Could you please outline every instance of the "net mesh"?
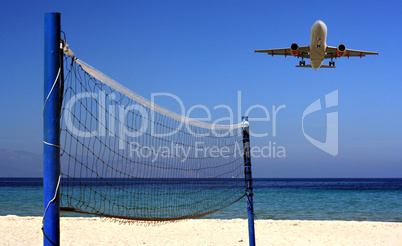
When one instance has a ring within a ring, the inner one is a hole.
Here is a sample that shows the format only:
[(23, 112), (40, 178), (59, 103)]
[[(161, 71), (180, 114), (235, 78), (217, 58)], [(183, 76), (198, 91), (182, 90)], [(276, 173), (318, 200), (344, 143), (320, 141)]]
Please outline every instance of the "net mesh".
[(123, 87), (95, 69), (81, 61), (64, 56), (64, 81), (62, 87), (63, 94), (61, 114), (61, 193), (61, 211), (71, 211), (120, 218), (142, 220), (169, 220), (199, 217), (219, 210), (241, 199), (245, 194), (243, 149), (241, 129), (238, 125), (227, 126), (219, 125), (211, 125), (183, 117), (152, 103)]

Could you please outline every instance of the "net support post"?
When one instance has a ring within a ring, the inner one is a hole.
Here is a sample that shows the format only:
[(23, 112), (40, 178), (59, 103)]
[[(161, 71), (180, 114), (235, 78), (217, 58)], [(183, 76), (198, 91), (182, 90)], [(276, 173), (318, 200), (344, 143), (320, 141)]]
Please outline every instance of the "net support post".
[(242, 123), (244, 154), (243, 152), (244, 162), (245, 184), (245, 189), (247, 200), (248, 221), (249, 237), (249, 246), (255, 246), (255, 239), (254, 220), (253, 197), (252, 175), (251, 168), (251, 159), (250, 148), (249, 127), (248, 116), (242, 116)]
[(43, 142), (44, 166), (43, 180), (44, 194), (44, 218), (43, 223), (44, 241), (44, 245), (59, 245), (60, 241), (60, 210), (58, 185), (60, 173), (60, 78), (61, 66), (60, 43), (60, 13), (45, 13), (45, 20), (44, 58), (44, 98), (43, 119), (44, 123)]

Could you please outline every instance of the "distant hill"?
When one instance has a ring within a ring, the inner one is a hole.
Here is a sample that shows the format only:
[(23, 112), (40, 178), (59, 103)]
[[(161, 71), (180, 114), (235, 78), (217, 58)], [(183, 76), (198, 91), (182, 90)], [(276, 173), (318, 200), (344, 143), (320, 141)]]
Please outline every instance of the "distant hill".
[(40, 154), (36, 154), (28, 152), (22, 151), (16, 151), (12, 150), (0, 149), (0, 177), (43, 177), (43, 156)]

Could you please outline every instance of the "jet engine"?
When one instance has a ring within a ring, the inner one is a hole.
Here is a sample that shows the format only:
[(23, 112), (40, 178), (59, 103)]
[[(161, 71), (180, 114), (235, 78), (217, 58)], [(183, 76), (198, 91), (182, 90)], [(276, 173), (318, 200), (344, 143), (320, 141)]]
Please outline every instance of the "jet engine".
[(345, 45), (341, 44), (337, 47), (337, 51), (336, 53), (337, 57), (341, 57), (345, 54), (346, 50), (346, 49)]
[(292, 43), (294, 44), (291, 44), (290, 49), (290, 51), (293, 56), (297, 56), (299, 53), (299, 47), (296, 43)]

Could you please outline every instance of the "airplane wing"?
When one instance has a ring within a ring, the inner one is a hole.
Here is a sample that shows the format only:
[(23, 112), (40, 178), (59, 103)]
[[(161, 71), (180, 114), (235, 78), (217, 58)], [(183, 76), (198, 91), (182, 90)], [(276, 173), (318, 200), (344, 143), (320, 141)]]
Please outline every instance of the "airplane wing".
[[(291, 53), (290, 48), (281, 48), (277, 49), (271, 49), (259, 50), (255, 50), (255, 53), (266, 53), (273, 56), (276, 55), (289, 56), (293, 56)], [(310, 47), (308, 46), (300, 46), (299, 49), (299, 56), (302, 56), (302, 53), (304, 58), (308, 58), (310, 57), (309, 53), (310, 51)]]
[[(346, 49), (345, 53), (343, 57), (364, 57), (367, 55), (378, 55), (378, 53), (377, 52), (363, 51), (350, 49)], [(327, 54), (325, 55), (325, 59), (330, 58), (336, 58), (337, 48), (338, 47), (327, 46), (327, 48), (326, 50)]]

